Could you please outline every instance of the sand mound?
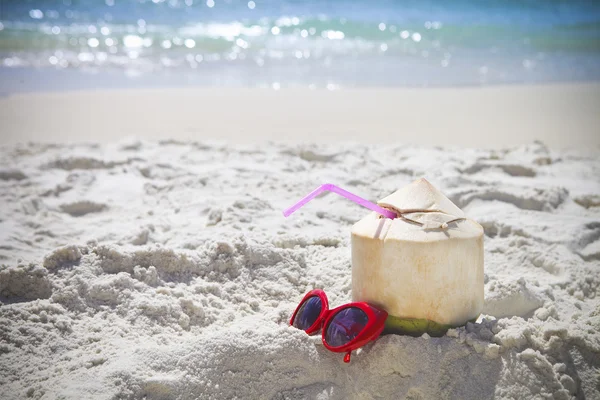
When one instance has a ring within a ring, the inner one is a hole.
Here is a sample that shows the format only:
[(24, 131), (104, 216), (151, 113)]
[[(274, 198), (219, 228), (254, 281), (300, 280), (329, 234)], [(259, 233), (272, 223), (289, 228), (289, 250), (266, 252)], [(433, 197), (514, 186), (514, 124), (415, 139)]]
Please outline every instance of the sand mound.
[[(600, 160), (575, 154), (550, 152), (540, 143), (503, 151), (358, 146), (281, 146), (241, 147), (168, 141), (159, 143), (130, 140), (112, 145), (51, 146), (34, 144), (3, 148), (0, 158), (0, 380), (3, 398), (82, 398), (213, 399), (236, 398), (301, 399), (398, 398), (417, 399), (556, 398), (600, 398), (600, 211), (595, 200), (600, 192)], [(350, 300), (350, 228), (366, 211), (335, 196), (323, 195), (286, 221), (280, 211), (323, 182), (331, 182), (371, 199), (379, 199), (423, 175), (485, 228), (485, 313), (480, 320), (438, 338), (388, 335), (354, 353), (350, 365), (324, 348), (319, 337), (311, 337), (286, 325), (291, 312), (306, 290), (324, 288), (333, 307)]]

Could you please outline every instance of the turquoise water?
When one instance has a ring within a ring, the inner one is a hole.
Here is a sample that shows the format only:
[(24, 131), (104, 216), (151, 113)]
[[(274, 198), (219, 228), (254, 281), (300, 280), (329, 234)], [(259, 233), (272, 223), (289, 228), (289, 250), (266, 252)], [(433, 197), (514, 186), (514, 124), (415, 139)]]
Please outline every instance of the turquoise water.
[(348, 86), (434, 86), (583, 81), (600, 80), (600, 1), (446, 1), (442, 0), (377, 2), (344, 0), (313, 1), (131, 0), (32, 0), (28, 1), (0, 0), (0, 90), (36, 88), (172, 85), (264, 86), (278, 88), (301, 86), (334, 88)]

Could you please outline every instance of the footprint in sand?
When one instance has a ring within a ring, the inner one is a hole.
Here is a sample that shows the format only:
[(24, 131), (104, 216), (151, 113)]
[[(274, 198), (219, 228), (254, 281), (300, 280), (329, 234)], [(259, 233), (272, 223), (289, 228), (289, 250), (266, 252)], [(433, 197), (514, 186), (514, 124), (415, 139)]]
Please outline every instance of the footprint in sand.
[(74, 217), (79, 217), (83, 216), (87, 214), (101, 212), (109, 208), (105, 204), (92, 202), (93, 201), (76, 201), (78, 202), (69, 203), (61, 205), (60, 208), (62, 211)]

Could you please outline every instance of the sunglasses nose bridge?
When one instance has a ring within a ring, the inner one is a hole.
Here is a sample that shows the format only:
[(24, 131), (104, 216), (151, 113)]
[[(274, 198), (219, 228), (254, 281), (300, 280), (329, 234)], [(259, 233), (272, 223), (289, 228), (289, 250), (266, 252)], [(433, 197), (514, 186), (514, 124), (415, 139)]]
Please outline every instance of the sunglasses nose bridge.
[(317, 321), (318, 325), (317, 331), (322, 330), (324, 329), (325, 325), (326, 322), (330, 314), (330, 310), (329, 309), (325, 309), (322, 314), (319, 316)]

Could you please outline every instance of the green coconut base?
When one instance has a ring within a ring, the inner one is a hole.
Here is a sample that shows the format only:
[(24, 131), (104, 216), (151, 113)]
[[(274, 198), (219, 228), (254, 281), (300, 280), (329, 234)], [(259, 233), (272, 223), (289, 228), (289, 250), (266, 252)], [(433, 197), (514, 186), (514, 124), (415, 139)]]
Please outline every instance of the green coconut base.
[[(389, 315), (386, 321), (383, 334), (395, 334), (408, 335), (418, 337), (425, 333), (433, 337), (439, 337), (444, 335), (449, 329), (458, 327), (459, 326), (443, 325), (427, 319), (401, 318)], [(475, 322), (477, 318), (467, 321), (470, 322)]]

